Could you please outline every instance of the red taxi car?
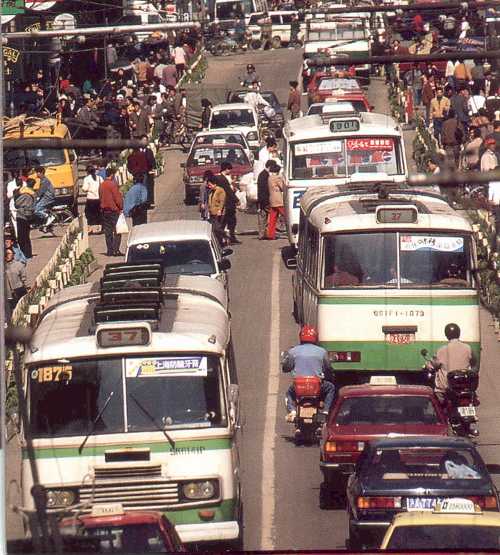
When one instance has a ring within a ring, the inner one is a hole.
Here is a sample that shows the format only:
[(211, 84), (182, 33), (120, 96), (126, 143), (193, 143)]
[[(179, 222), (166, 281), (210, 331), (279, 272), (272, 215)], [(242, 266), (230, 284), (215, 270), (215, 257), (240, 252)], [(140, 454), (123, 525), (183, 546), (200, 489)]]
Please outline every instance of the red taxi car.
[(371, 107), (364, 91), (360, 86), (357, 80), (352, 78), (334, 77), (330, 75), (326, 75), (316, 78), (316, 74), (308, 89), (308, 96), (309, 104), (321, 102), (325, 102), (328, 99), (335, 99), (341, 101), (357, 102), (362, 104), (363, 111), (370, 111)]
[(209, 145), (197, 145), (192, 148), (186, 162), (180, 166), (184, 168), (184, 174), (183, 178), (185, 191), (185, 200), (186, 204), (194, 204), (199, 195), (200, 187), (203, 182), (203, 176), (206, 171), (209, 170), (216, 174), (220, 172), (220, 166), (223, 161), (229, 161), (232, 165), (232, 170), (231, 174), (234, 181), (238, 182), (242, 176), (252, 172), (252, 165), (245, 150), (238, 144), (227, 144), (219, 145), (211, 144)]
[(96, 504), (89, 515), (80, 515), (63, 519), (60, 524), (60, 530), (62, 535), (68, 534), (79, 535), (100, 540), (100, 552), (109, 553), (160, 553), (183, 552), (187, 551), (181, 541), (173, 525), (163, 513), (155, 511), (124, 511), (121, 504)]
[(432, 389), (426, 386), (404, 385), (380, 385), (364, 384), (341, 388), (322, 431), (320, 446), (320, 467), (324, 480), (320, 488), (320, 505), (323, 509), (330, 505), (333, 497), (344, 494), (348, 475), (353, 472), (355, 465), (366, 442), (377, 438), (397, 436), (433, 435), (442, 436), (448, 435), (448, 422)]

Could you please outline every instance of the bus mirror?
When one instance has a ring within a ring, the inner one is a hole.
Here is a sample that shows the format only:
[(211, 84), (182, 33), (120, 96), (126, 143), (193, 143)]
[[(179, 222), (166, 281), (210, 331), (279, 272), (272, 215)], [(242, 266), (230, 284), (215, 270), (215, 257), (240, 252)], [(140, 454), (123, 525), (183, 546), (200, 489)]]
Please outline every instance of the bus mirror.
[(69, 151), (68, 156), (71, 163), (75, 161), (76, 160), (76, 156), (74, 152), (75, 151)]
[(239, 395), (239, 386), (236, 384), (230, 384), (228, 389), (229, 393), (229, 401), (234, 404), (236, 405), (238, 403)]
[(420, 352), (423, 357), (426, 357), (428, 353), (428, 352), (425, 348), (420, 351)]
[(287, 269), (296, 269), (297, 267), (297, 261), (296, 257), (290, 257), (285, 260), (285, 265)]
[(292, 234), (294, 234), (294, 235), (298, 233), (299, 229), (298, 224), (293, 224), (291, 228)]

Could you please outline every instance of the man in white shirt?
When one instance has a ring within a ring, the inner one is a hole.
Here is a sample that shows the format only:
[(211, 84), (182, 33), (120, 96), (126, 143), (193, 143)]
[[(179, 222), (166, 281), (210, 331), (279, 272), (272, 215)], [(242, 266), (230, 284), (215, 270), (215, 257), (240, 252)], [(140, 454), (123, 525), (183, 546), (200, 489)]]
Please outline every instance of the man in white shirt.
[(480, 92), (476, 90), (474, 94), (469, 98), (468, 102), (469, 114), (472, 115), (477, 115), (478, 111), (485, 106), (486, 99)]
[(486, 149), (481, 157), (480, 162), (480, 171), (485, 172), (493, 170), (498, 167), (498, 161), (497, 157), (495, 153), (496, 145), (496, 140), (492, 137), (485, 137), (484, 144)]

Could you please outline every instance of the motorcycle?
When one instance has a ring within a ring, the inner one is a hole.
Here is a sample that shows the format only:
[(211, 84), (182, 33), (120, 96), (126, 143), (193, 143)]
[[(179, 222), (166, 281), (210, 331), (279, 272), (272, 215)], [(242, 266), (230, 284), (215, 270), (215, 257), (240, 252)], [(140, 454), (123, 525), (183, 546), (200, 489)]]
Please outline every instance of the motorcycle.
[(295, 437), (295, 442), (297, 445), (301, 443), (313, 443), (318, 440), (321, 428), (324, 418), (321, 412), (322, 405), (320, 393), (321, 391), (321, 379), (316, 376), (296, 376), (293, 380), (296, 397), (296, 416), (293, 422), (296, 428)]
[(208, 41), (207, 48), (213, 56), (221, 56), (226, 54), (235, 53), (240, 51), (245, 52), (248, 48), (248, 42), (245, 33), (239, 33), (235, 30), (220, 30)]
[[(443, 408), (445, 411), (452, 429), (455, 435), (465, 437), (476, 437), (480, 434), (475, 426), (478, 421), (476, 407), (479, 406), (480, 402), (476, 392), (479, 384), (479, 375), (477, 371), (469, 369), (448, 372), (448, 386), (445, 393), (443, 404)], [(425, 368), (428, 372), (428, 377), (432, 384), (434, 384), (435, 378), (435, 374), (441, 365), (434, 360), (426, 359), (427, 352), (424, 348), (421, 353), (426, 360)]]
[(49, 234), (55, 237), (55, 232), (54, 228), (57, 226), (69, 223), (74, 219), (74, 216), (70, 209), (64, 206), (53, 206), (53, 207), (45, 209), (47, 216), (45, 219), (38, 215), (34, 215), (30, 222), (30, 226), (32, 230), (37, 230), (44, 234)]

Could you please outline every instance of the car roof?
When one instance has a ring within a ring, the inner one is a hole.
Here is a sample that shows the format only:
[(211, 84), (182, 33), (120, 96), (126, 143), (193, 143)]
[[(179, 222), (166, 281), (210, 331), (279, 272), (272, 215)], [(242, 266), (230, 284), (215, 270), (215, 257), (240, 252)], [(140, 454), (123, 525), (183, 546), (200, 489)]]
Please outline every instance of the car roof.
[(190, 240), (190, 239), (211, 241), (212, 235), (212, 227), (209, 222), (201, 220), (183, 220), (179, 219), (175, 220), (156, 222), (133, 226), (128, 239), (128, 246), (140, 243), (173, 240)]
[(433, 391), (431, 387), (418, 385), (379, 385), (361, 384), (363, 385), (346, 386), (342, 387), (339, 392), (339, 398), (368, 396), (391, 395), (408, 395), (433, 396)]
[(231, 103), (219, 104), (215, 105), (212, 109), (212, 113), (216, 111), (231, 110), (231, 111), (238, 110), (249, 110), (254, 111), (254, 110), (251, 105), (243, 102), (238, 102), (240, 103)]
[(383, 438), (375, 440), (369, 443), (372, 449), (395, 448), (425, 447), (446, 448), (454, 448), (458, 449), (463, 448), (470, 448), (475, 446), (473, 444), (469, 439), (460, 437), (440, 436), (405, 436), (407, 437), (389, 438)]
[(435, 513), (431, 511), (412, 511), (410, 512), (400, 513), (395, 516), (393, 523), (395, 527), (411, 526), (416, 525), (449, 525), (458, 526), (463, 525), (486, 526), (495, 526), (500, 527), (500, 513), (493, 512), (475, 513), (468, 513), (464, 514), (460, 513)]
[[(244, 132), (240, 130), (236, 129), (221, 129), (219, 130), (210, 130), (204, 131), (197, 133), (194, 139), (195, 142), (198, 137), (206, 136), (225, 135), (231, 135), (238, 134), (244, 137), (245, 137)], [(198, 146), (202, 146), (201, 144)]]

